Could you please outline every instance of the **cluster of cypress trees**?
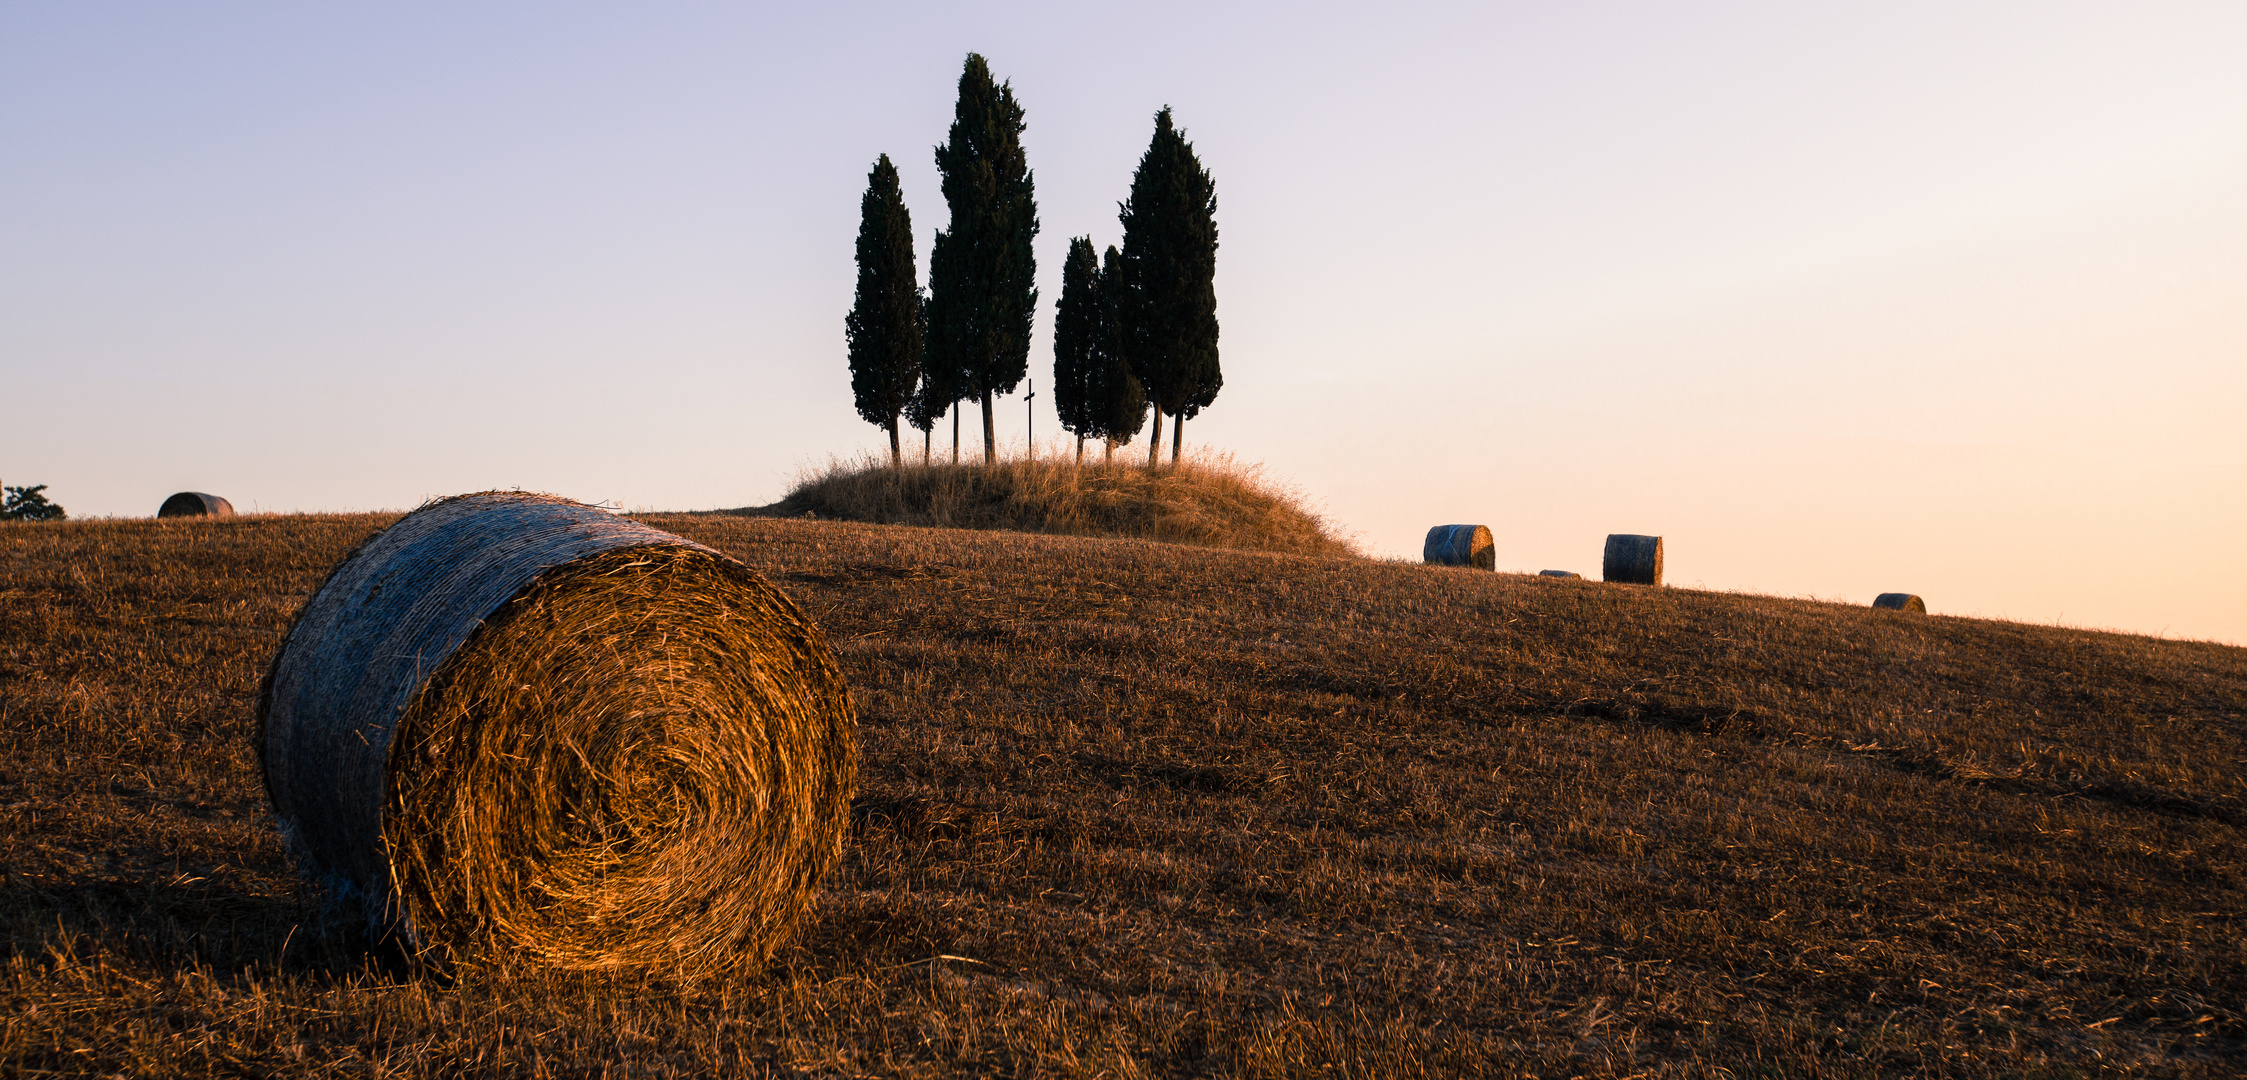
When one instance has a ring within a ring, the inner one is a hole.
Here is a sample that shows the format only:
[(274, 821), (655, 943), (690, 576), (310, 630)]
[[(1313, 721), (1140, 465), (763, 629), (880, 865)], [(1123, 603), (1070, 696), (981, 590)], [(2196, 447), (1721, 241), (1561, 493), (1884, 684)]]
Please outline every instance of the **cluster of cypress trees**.
[(1085, 439), (1094, 437), (1106, 443), (1106, 459), (1112, 461), (1114, 446), (1133, 437), (1146, 424), (1147, 398), (1143, 383), (1134, 373), (1121, 348), (1120, 287), (1123, 280), (1120, 252), (1112, 244), (1106, 249), (1105, 260), (1095, 254), (1090, 237), (1072, 238), (1064, 269), (1054, 328), (1054, 400), (1063, 428), (1077, 436), (1077, 461), (1082, 462)]
[(1177, 460), (1185, 421), (1213, 402), (1222, 385), (1214, 288), (1216, 241), (1214, 182), (1165, 108), (1157, 113), (1154, 136), (1135, 172), (1127, 200), (1121, 205), (1122, 249), (1111, 246), (1095, 265), (1089, 236), (1073, 240), (1056, 321), (1056, 399), (1064, 427), (1083, 438), (1101, 438), (1112, 447), (1137, 435), (1149, 404), (1155, 413), (1149, 444), (1149, 464), (1159, 461), (1164, 414), (1173, 417), (1172, 458)]
[[(968, 55), (948, 139), (935, 152), (951, 223), (934, 237), (927, 292), (917, 287), (911, 225), (893, 164), (882, 154), (869, 176), (857, 245), (858, 280), (854, 306), (844, 320), (854, 395), (859, 415), (889, 432), (893, 463), (901, 463), (899, 418), (923, 432), (926, 462), (936, 421), (949, 410), (954, 418), (953, 461), (959, 460), (959, 403), (981, 404), (986, 464), (996, 462), (992, 402), (1024, 379), (1037, 296), (1032, 242), (1038, 231), (1033, 180), (1020, 144), (1025, 115), (1007, 83), (995, 83), (983, 56)], [(1177, 458), (1184, 420), (1211, 404), (1221, 386), (1213, 283), (1216, 245), (1214, 184), (1165, 107), (1121, 209), (1123, 244), (1096, 258), (1089, 236), (1072, 238), (1055, 321), (1055, 400), (1064, 428), (1078, 437), (1078, 461), (1087, 437), (1105, 441), (1109, 458), (1143, 428), (1150, 404), (1156, 412), (1148, 462), (1159, 461), (1162, 417), (1173, 416), (1173, 461)]]

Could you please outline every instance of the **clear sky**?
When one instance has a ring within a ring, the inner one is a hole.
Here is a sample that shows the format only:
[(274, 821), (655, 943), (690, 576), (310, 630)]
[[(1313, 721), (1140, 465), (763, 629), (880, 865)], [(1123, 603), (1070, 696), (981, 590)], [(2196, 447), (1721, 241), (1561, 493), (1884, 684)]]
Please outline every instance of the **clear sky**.
[[(1488, 523), (1504, 569), (1596, 571), (1605, 533), (1663, 533), (1671, 583), (1868, 603), (1878, 591), (1917, 591), (1934, 611), (2247, 642), (2247, 4), (2046, 3), (1263, 5), (230, 4), (8, 3), (0, 21), (0, 479), (42, 484), (75, 515), (148, 515), (174, 490), (211, 490), (249, 511), (403, 508), (432, 495), (516, 485), (637, 508), (695, 509), (771, 502), (798, 470), (883, 444), (852, 410), (842, 340), (860, 192), (877, 153), (900, 165), (922, 256), (945, 215), (933, 164), (965, 53), (983, 52), (1025, 105), (1042, 221), (1036, 373), (1050, 373), (1051, 306), (1068, 237), (1117, 242), (1116, 210), (1159, 108), (1168, 103), (1218, 181), (1223, 394), (1186, 435), (1290, 480), (1375, 554), (1415, 556), (1430, 524)], [(999, 410), (1002, 438), (1023, 437), (1020, 399)], [(1041, 392), (1039, 432), (1058, 432)]]

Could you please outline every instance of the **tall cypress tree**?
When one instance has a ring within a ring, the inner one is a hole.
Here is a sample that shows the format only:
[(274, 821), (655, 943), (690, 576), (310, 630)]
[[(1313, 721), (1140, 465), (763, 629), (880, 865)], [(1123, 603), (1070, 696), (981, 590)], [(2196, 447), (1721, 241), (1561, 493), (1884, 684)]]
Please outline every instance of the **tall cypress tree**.
[(1020, 141), (1025, 115), (1007, 83), (994, 83), (985, 58), (971, 52), (966, 59), (948, 140), (934, 152), (950, 214), (949, 229), (938, 233), (931, 252), (930, 343), (961, 399), (976, 399), (982, 404), (986, 464), (996, 463), (992, 396), (1012, 391), (1025, 376), (1037, 295), (1032, 242), (1038, 230), (1033, 181)]
[(1097, 417), (1098, 364), (1104, 358), (1101, 338), (1107, 328), (1100, 279), (1100, 265), (1089, 237), (1072, 238), (1063, 270), (1061, 293), (1057, 303), (1053, 335), (1054, 355), (1053, 400), (1062, 428), (1076, 436), (1076, 458), (1081, 464), (1085, 437), (1101, 435)]
[(1093, 374), (1094, 421), (1105, 444), (1104, 460), (1112, 462), (1115, 446), (1129, 443), (1145, 425), (1148, 401), (1144, 387), (1132, 370), (1124, 353), (1122, 337), (1122, 312), (1125, 284), (1120, 251), (1112, 244), (1105, 249), (1099, 280), (1099, 313), (1101, 320), (1098, 355)]
[(844, 322), (856, 409), (863, 418), (884, 428), (889, 435), (893, 465), (902, 464), (897, 420), (920, 382), (924, 348), (922, 298), (917, 281), (910, 218), (902, 199), (897, 170), (884, 153), (869, 173), (869, 186), (862, 199), (862, 220), (856, 243), (858, 274), (854, 304)]
[(1218, 358), (1214, 273), (1217, 244), (1215, 184), (1184, 137), (1174, 126), (1168, 106), (1157, 113), (1155, 134), (1134, 175), (1128, 200), (1120, 207), (1124, 233), (1123, 256), (1122, 338), (1126, 358), (1156, 409), (1154, 434), (1150, 441), (1150, 466), (1158, 462), (1163, 413), (1174, 416), (1173, 461), (1177, 460), (1184, 419), (1212, 403), (1223, 383)]

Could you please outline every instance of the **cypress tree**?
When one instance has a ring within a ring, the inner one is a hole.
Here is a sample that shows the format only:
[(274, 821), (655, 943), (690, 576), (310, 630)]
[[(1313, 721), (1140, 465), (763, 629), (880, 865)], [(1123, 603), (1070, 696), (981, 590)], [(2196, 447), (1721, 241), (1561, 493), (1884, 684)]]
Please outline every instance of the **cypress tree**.
[(1085, 437), (1100, 435), (1096, 397), (1098, 386), (1097, 368), (1107, 352), (1101, 340), (1109, 322), (1104, 314), (1099, 262), (1089, 237), (1072, 238), (1064, 267), (1053, 332), (1054, 355), (1053, 390), (1055, 408), (1062, 427), (1076, 436), (1076, 458), (1081, 464)]
[(922, 298), (917, 281), (910, 218), (902, 199), (897, 170), (884, 153), (870, 171), (868, 188), (862, 198), (862, 220), (856, 243), (858, 274), (854, 304), (844, 320), (855, 405), (860, 416), (888, 432), (893, 465), (902, 464), (897, 421), (920, 381), (924, 350)]
[(1115, 446), (1129, 443), (1145, 425), (1148, 401), (1143, 385), (1133, 373), (1123, 351), (1121, 316), (1125, 285), (1120, 251), (1112, 244), (1105, 250), (1099, 280), (1100, 349), (1094, 372), (1092, 397), (1096, 406), (1095, 424), (1106, 444), (1104, 460), (1112, 461)]
[(955, 117), (946, 142), (934, 151), (950, 213), (949, 228), (935, 236), (930, 273), (930, 344), (960, 399), (976, 399), (982, 406), (986, 464), (996, 463), (992, 396), (1012, 391), (1025, 375), (1037, 294), (1032, 242), (1038, 230), (1033, 181), (1020, 141), (1025, 113), (1012, 94), (1010, 83), (994, 83), (985, 58), (970, 53), (959, 81)]
[[(933, 429), (937, 421), (957, 398), (952, 394), (940, 368), (932, 368), (929, 363), (935, 356), (935, 350), (924, 348), (918, 388), (904, 405), (904, 417), (911, 426), (922, 432), (924, 439), (924, 466), (930, 463)], [(923, 337), (927, 337), (927, 299), (925, 292), (920, 293)]]
[(1183, 134), (1174, 128), (1169, 107), (1157, 113), (1155, 134), (1133, 177), (1129, 198), (1122, 204), (1123, 252), (1122, 338), (1125, 356), (1156, 409), (1149, 464), (1158, 462), (1163, 414), (1174, 416), (1173, 461), (1177, 461), (1184, 420), (1212, 403), (1221, 387), (1214, 281), (1217, 240), (1214, 183)]

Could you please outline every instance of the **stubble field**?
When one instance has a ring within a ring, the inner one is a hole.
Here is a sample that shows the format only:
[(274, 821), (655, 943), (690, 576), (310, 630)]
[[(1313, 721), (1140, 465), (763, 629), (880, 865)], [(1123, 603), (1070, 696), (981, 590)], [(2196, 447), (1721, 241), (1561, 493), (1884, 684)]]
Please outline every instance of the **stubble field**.
[(554, 976), (447, 983), (387, 963), (296, 884), (275, 833), (251, 748), (257, 680), (297, 607), (345, 552), (394, 518), (366, 515), (0, 525), (0, 1075), (703, 1076), (2095, 1075), (2234, 1076), (2247, 1069), (2246, 877), (2247, 649), (1777, 599), (1127, 541), (719, 516), (646, 519), (745, 559), (823, 626), (855, 691), (864, 764), (844, 861), (802, 937), (764, 976), (715, 986)]

